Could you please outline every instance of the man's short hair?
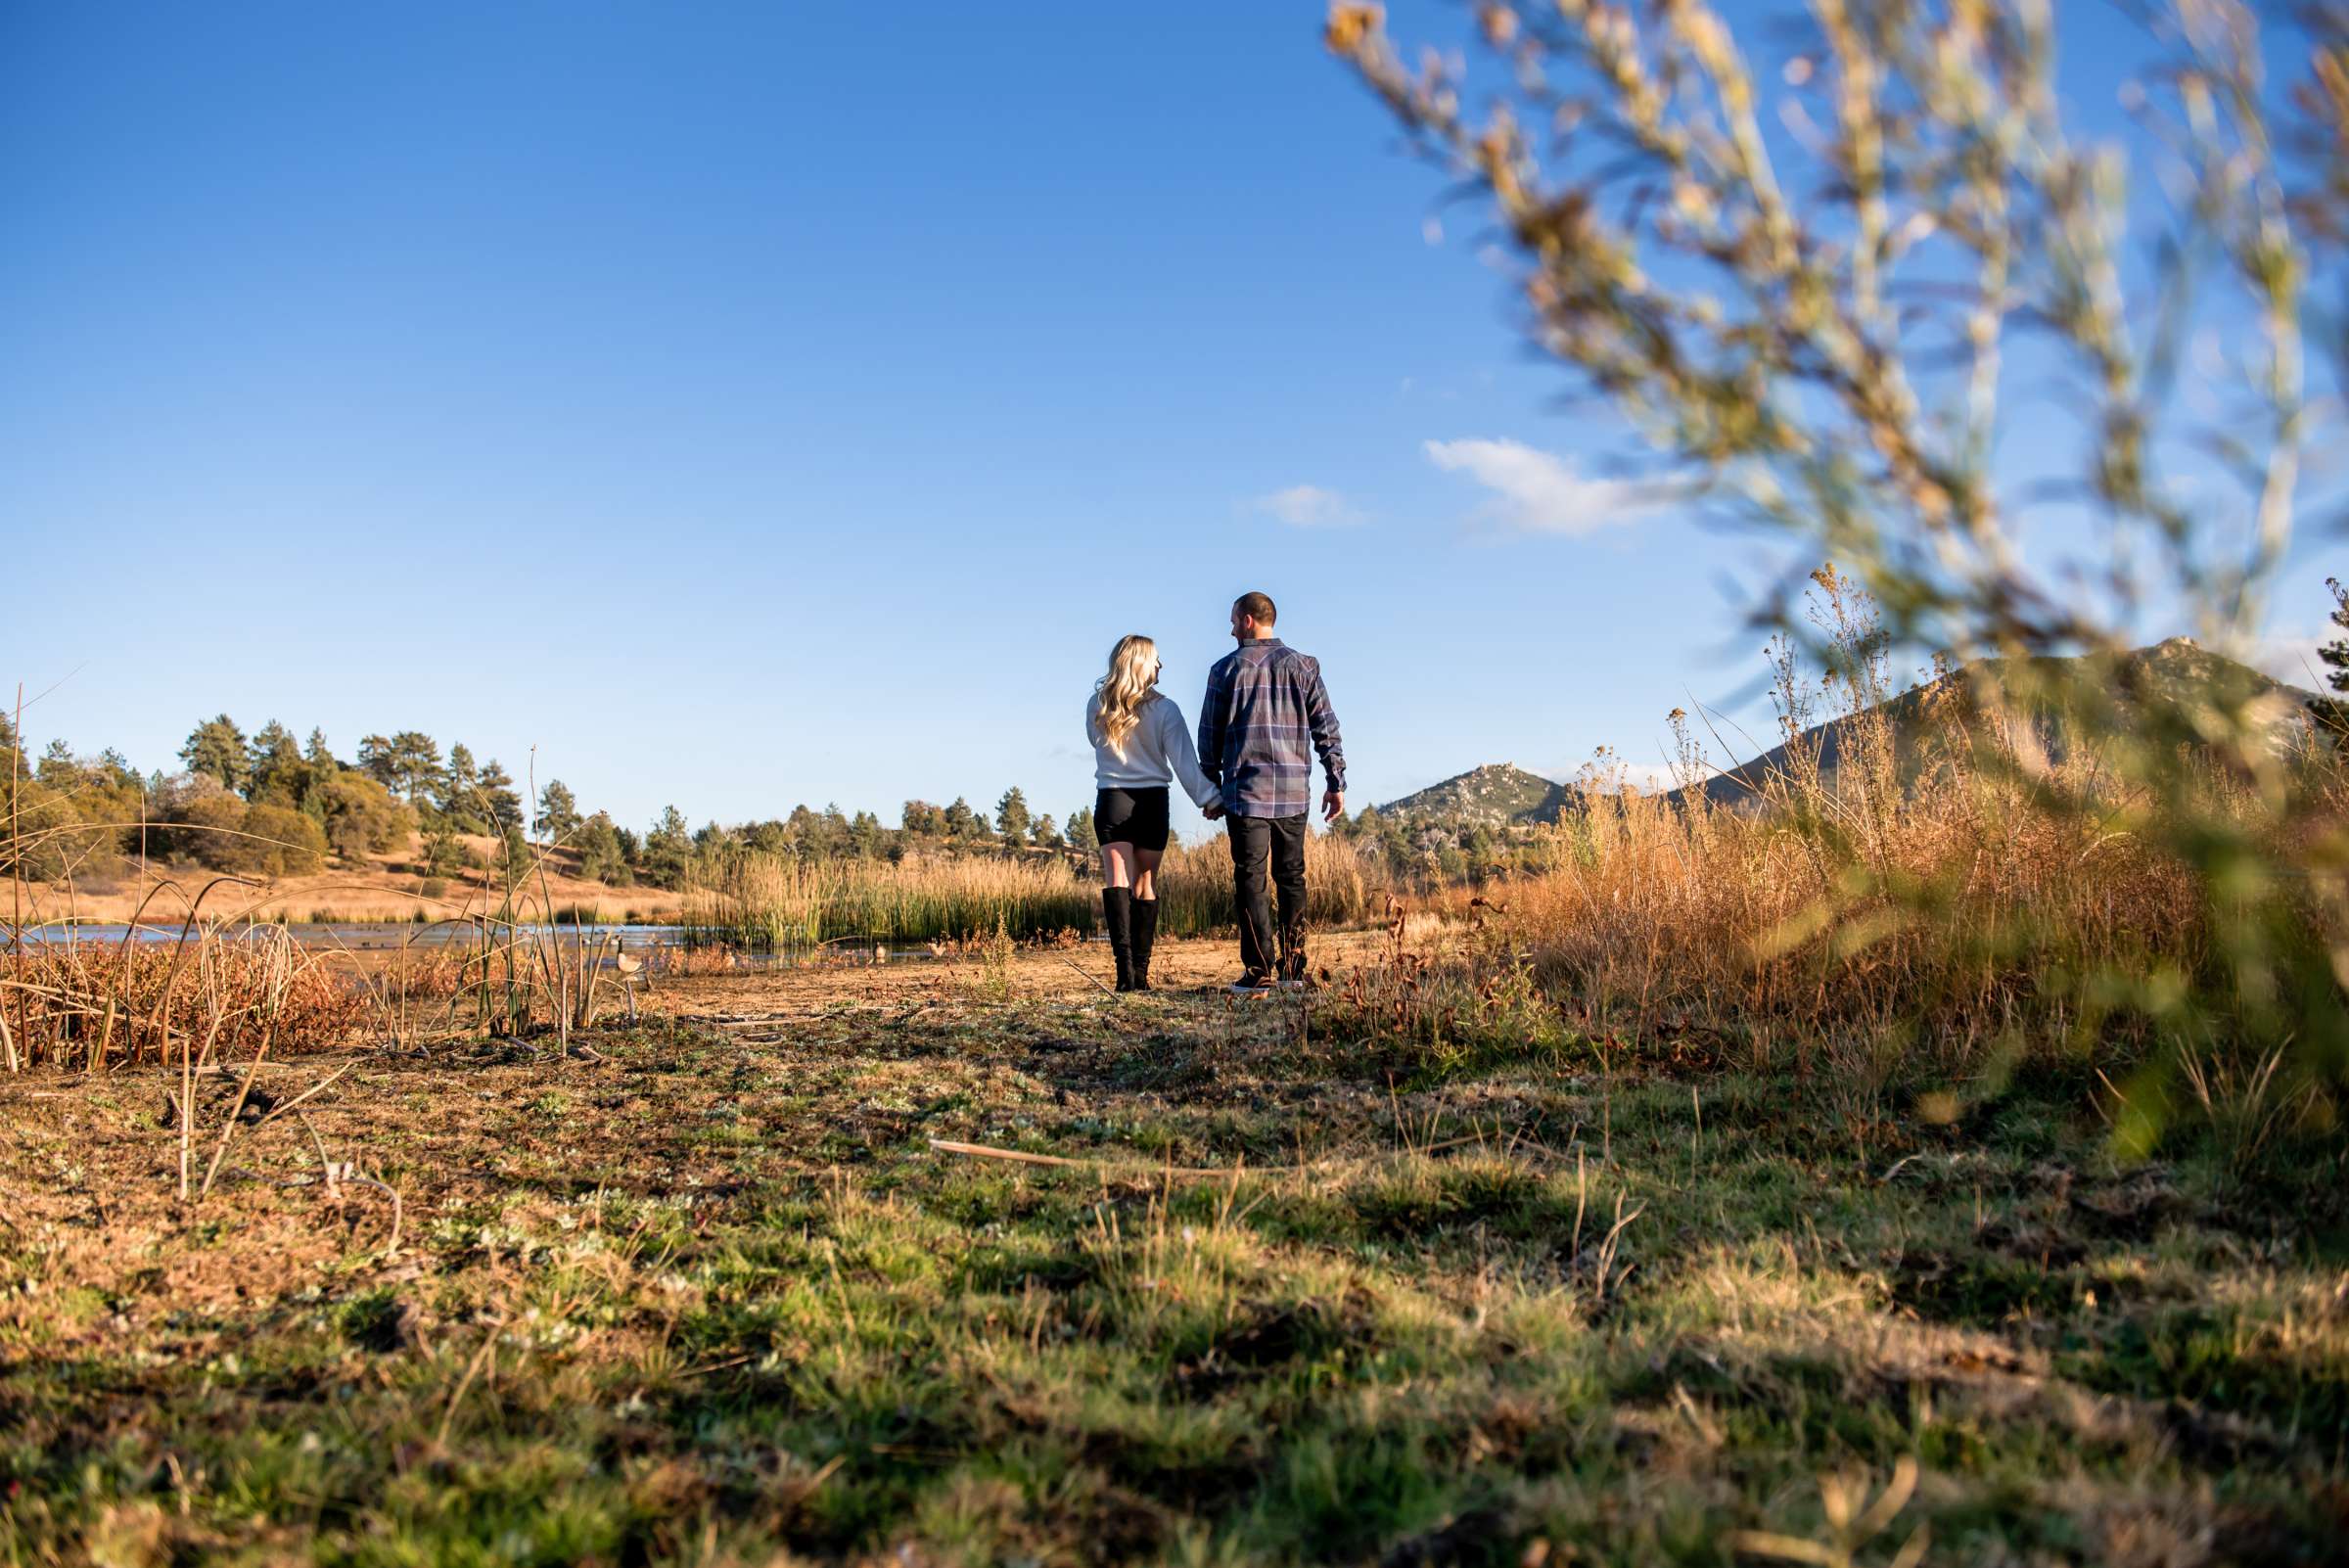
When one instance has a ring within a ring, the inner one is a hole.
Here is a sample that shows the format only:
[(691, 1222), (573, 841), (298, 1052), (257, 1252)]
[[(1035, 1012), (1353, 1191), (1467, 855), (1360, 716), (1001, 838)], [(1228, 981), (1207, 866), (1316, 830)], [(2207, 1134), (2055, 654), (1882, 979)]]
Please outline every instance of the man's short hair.
[(1276, 608), (1273, 601), (1265, 593), (1252, 591), (1242, 595), (1234, 603), (1234, 610), (1250, 617), (1263, 626), (1276, 624)]

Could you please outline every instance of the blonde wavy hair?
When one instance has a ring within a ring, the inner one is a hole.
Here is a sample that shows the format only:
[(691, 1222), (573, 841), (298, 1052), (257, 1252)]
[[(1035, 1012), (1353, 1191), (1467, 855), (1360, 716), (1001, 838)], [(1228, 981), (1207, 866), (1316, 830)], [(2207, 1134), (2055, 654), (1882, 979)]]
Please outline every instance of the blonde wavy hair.
[(1138, 725), (1140, 709), (1155, 698), (1161, 665), (1154, 640), (1146, 636), (1130, 634), (1121, 638), (1111, 651), (1107, 673), (1096, 683), (1094, 710), (1095, 722), (1102, 738), (1121, 758), (1125, 753), (1125, 744)]

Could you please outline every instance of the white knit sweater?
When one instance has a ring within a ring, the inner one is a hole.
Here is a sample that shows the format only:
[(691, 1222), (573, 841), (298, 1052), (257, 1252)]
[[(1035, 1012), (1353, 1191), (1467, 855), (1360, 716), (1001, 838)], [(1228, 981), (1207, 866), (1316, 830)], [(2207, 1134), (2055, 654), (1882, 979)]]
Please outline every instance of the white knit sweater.
[(1164, 787), (1177, 777), (1194, 804), (1202, 809), (1221, 804), (1221, 793), (1200, 768), (1192, 736), (1177, 704), (1161, 694), (1154, 694), (1138, 711), (1136, 727), (1125, 737), (1123, 755), (1103, 742), (1094, 712), (1097, 696), (1087, 696), (1084, 732), (1095, 750), (1097, 787), (1105, 789), (1138, 789)]

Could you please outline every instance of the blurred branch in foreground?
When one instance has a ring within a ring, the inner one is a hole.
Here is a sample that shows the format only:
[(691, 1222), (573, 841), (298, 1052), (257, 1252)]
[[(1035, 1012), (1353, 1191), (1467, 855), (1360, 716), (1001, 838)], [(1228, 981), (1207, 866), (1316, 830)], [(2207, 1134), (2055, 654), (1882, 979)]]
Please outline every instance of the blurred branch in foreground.
[[(2025, 789), (2032, 807), (2142, 843), (2184, 865), (2218, 952), (2202, 974), (2110, 971), (2077, 983), (2158, 1026), (2165, 1041), (2122, 1093), (2124, 1131), (2141, 1148), (2159, 1131), (2182, 1060), (2287, 1046), (2323, 1122), (2349, 1066), (2349, 842), (2339, 752), (2261, 682), (2144, 683), (2129, 654), (2147, 623), (2184, 623), (2221, 652), (2257, 639), (2306, 494), (2326, 481), (2303, 467), (2341, 382), (2345, 340), (2317, 332), (2321, 302), (2341, 300), (2349, 171), (2349, 6), (2316, 4), (2273, 24), (2232, 0), (2095, 9), (2040, 0), (1814, 0), (1798, 27), (1769, 33), (1766, 63), (1702, 0), (1633, 6), (1563, 0), (1543, 9), (1478, 6), (1476, 60), (1432, 48), (1407, 65), (1375, 5), (1333, 6), (1325, 38), (1463, 191), (1488, 203), (1519, 270), (1529, 338), (1622, 413), (1694, 501), (1779, 530), (1859, 578), (1882, 609), (1888, 646), (1931, 650), (1983, 675), (1978, 702), (2096, 738), (2104, 764), (2087, 775), (2036, 765), (2029, 747), (1983, 758)], [(2139, 129), (2130, 152), (2082, 137), (2058, 83), (2058, 43), (2093, 27), (2142, 43), (2142, 60), (2120, 98)], [(1889, 902), (1923, 920), (1952, 907), (1948, 888), (1870, 878), (1857, 855), (1809, 919), (1862, 947)], [(1834, 671), (1851, 658), (1793, 612), (1799, 576), (1780, 586), (1768, 617)], [(2213, 765), (2248, 788), (2257, 809), (2209, 809)], [(2300, 79), (2271, 83), (2266, 62), (2290, 57)], [(2077, 423), (2076, 462), (2047, 430)], [(2128, 176), (2149, 168), (2158, 196), (2132, 195)]]

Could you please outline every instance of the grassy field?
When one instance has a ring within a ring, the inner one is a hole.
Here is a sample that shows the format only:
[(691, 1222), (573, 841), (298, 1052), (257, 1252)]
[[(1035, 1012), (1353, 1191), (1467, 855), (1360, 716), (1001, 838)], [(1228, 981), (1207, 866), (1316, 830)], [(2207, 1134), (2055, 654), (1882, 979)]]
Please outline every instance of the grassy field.
[[(594, 1060), (475, 1040), (429, 1059), (367, 1055), (307, 1104), (238, 1135), (209, 1200), (171, 1201), (173, 1072), (0, 1082), (0, 1545), (9, 1562), (1370, 1562), (2276, 1563), (2331, 1561), (2349, 1526), (2349, 1251), (2339, 1155), (2245, 1168), (2182, 1135), (2153, 1163), (2114, 1164), (2087, 1083), (2036, 1066), (1952, 1120), (1911, 1114), (1933, 1084), (1896, 1082), (1859, 1118), (1830, 1079), (1750, 1063), (1700, 1037), (1451, 1045), (1370, 1030), (1342, 998), (1367, 939), (1323, 944), (1338, 983), (1311, 1004), (1235, 1006), (1206, 990), (1117, 1001), (1096, 989), (1097, 951), (665, 985), (655, 1022), (579, 1037)], [(268, 1114), (341, 1064), (317, 1056), (264, 1076)], [(1227, 951), (1182, 943), (1168, 963), (1177, 984), (1226, 975)], [(1081, 1161), (1052, 1167), (941, 1152), (940, 1139)]]

